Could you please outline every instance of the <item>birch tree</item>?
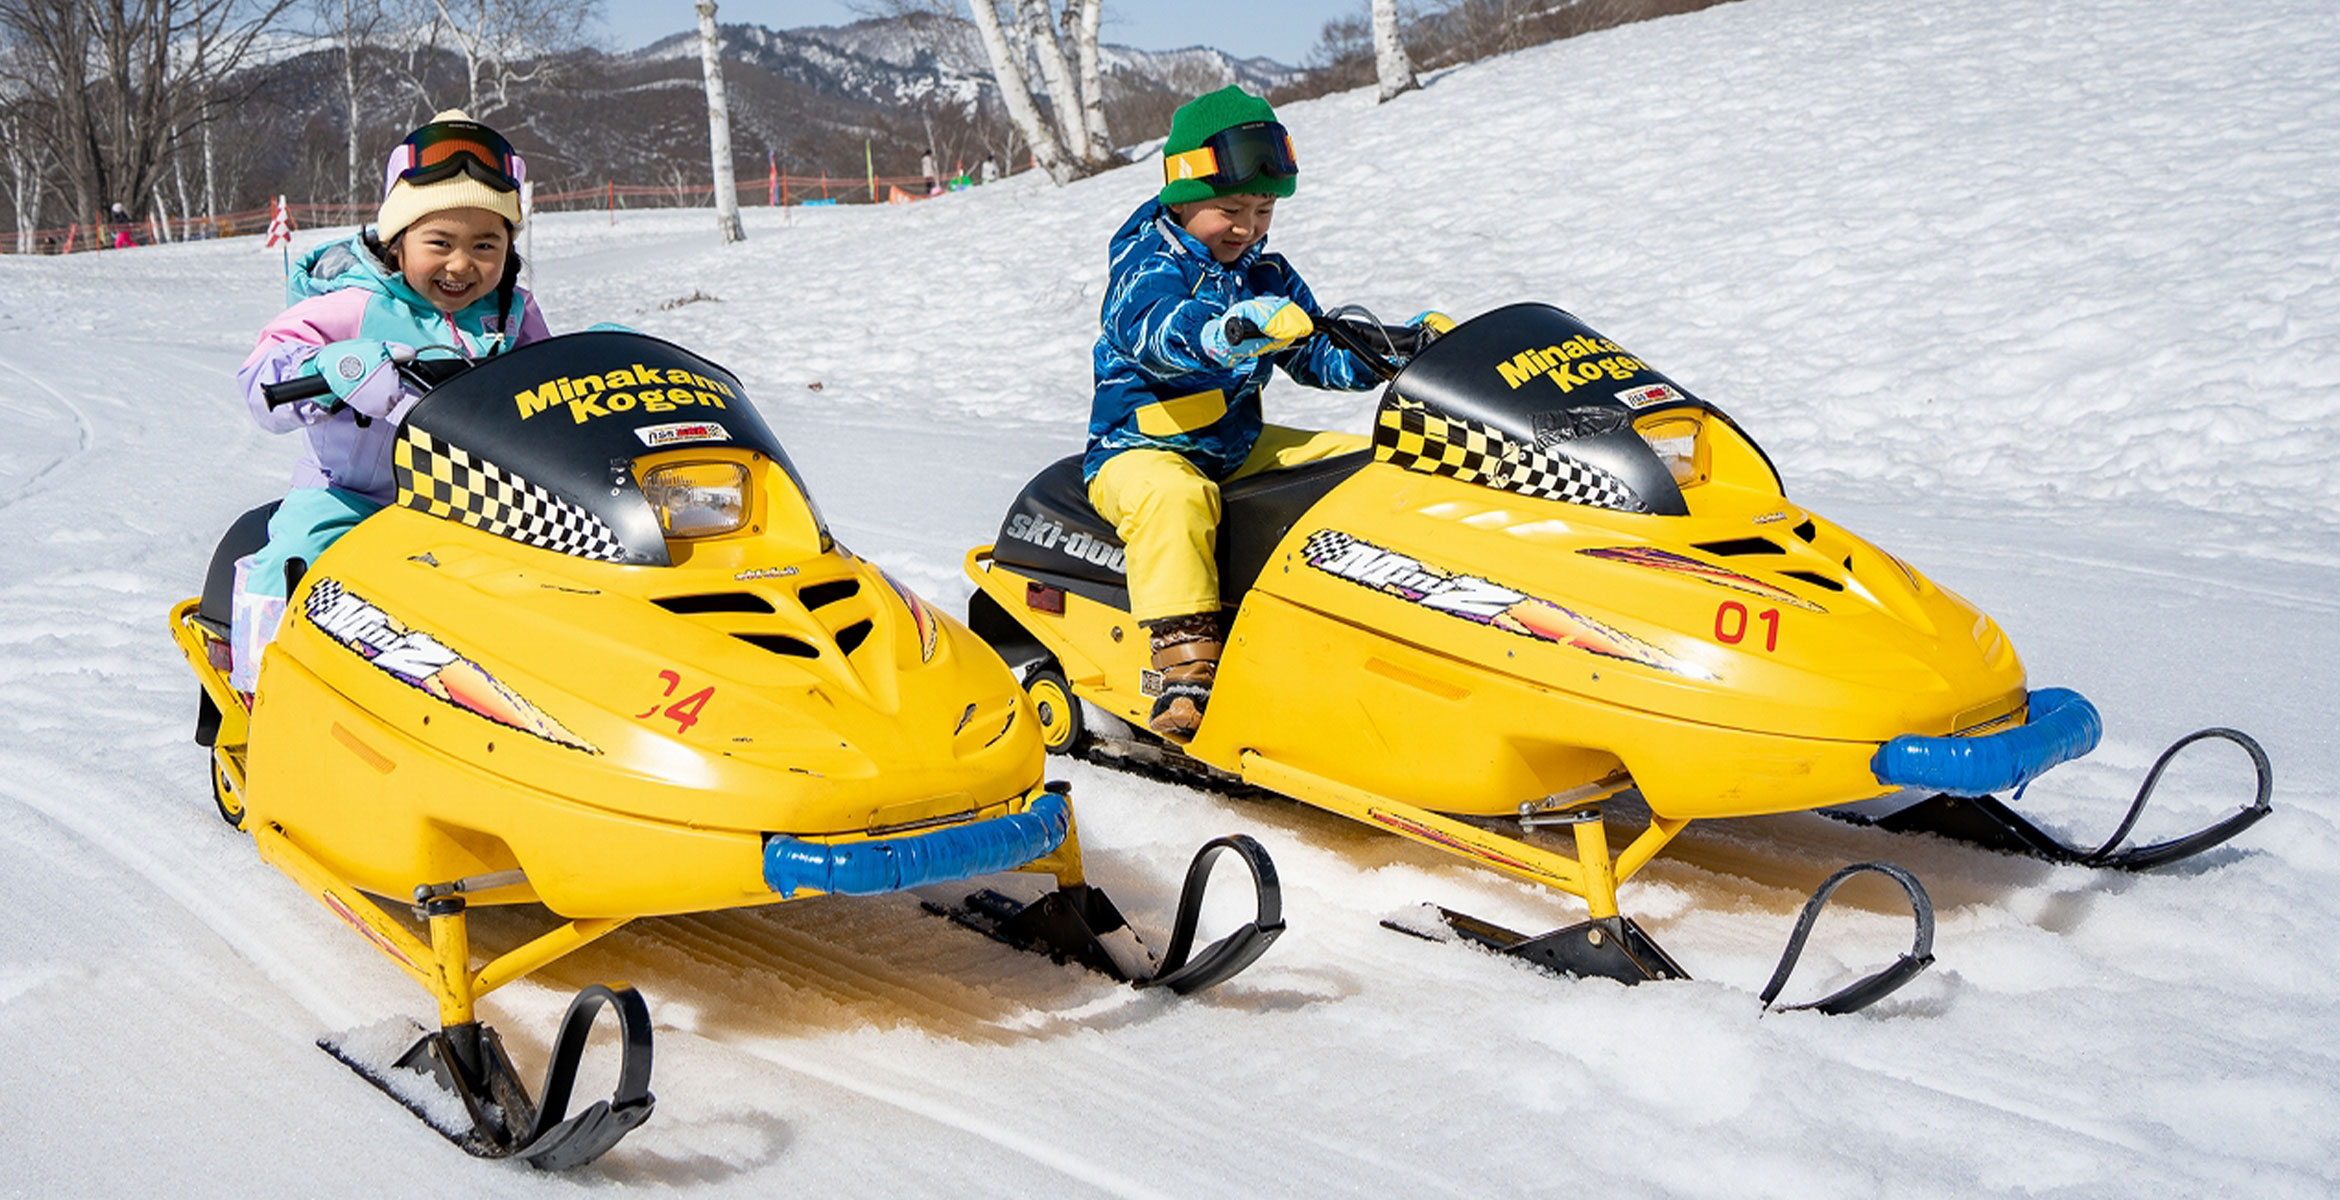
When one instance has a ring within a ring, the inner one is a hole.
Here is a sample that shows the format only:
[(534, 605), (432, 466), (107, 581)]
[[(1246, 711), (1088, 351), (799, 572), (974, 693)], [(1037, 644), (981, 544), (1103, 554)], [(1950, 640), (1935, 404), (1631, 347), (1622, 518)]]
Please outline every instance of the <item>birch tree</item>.
[(340, 51), (341, 106), (344, 110), (346, 195), (350, 203), (363, 205), (379, 198), (379, 184), (367, 162), (364, 144), (363, 103), (379, 73), (367, 67), (379, 52), (375, 45), (390, 17), (381, 0), (313, 0), (314, 15), (320, 34), (334, 43)]
[(1068, 155), (1056, 129), (1043, 118), (1033, 98), (1018, 49), (1010, 44), (993, 0), (972, 0), (971, 11), (992, 69), (993, 76), (1010, 119), (1031, 148), (1035, 160), (1056, 184), (1061, 185), (1084, 174)]
[(14, 219), (18, 253), (37, 253), (36, 236), (43, 197), (47, 190), (45, 149), (31, 138), (26, 116), (18, 104), (7, 98), (0, 98), (0, 159), (4, 159), (5, 178)]
[(1120, 161), (1107, 127), (1098, 45), (1103, 0), (1066, 0), (1064, 20), (1067, 27), (1076, 30), (1074, 37), (1077, 55), (1084, 124), (1087, 134), (1087, 157), (1092, 163), (1109, 164)]
[(1103, 76), (1098, 48), (1103, 0), (965, 0), (964, 16), (958, 0), (882, 0), (878, 9), (899, 16), (921, 13), (942, 19), (927, 24), (937, 38), (961, 36), (971, 23), (1011, 125), (1041, 168), (1059, 185), (1118, 163), (1105, 117)]
[(1378, 88), (1378, 102), (1384, 103), (1418, 86), (1412, 65), (1400, 36), (1396, 0), (1372, 0), (1372, 18)]
[(745, 240), (739, 209), (726, 93), (720, 60), (716, 0), (695, 0), (707, 103), (710, 145), (717, 223), (722, 242), (727, 245)]

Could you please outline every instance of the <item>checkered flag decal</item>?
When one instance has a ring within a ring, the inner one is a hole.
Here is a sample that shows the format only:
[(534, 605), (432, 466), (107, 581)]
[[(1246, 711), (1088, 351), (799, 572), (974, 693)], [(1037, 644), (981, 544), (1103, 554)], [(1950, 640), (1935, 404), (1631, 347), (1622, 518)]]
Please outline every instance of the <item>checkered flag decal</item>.
[(1631, 512), (1646, 512), (1646, 505), (1623, 481), (1606, 471), (1542, 449), (1527, 446), (1499, 430), (1476, 421), (1432, 413), (1421, 403), (1398, 396), (1382, 407), (1373, 436), (1375, 459), (1406, 468), (1536, 497), (1592, 507)]
[(523, 478), (408, 424), (395, 445), (393, 467), (398, 503), (529, 545), (589, 559), (622, 562), (625, 553), (616, 534), (596, 517)]
[(1328, 528), (1316, 531), (1309, 536), (1303, 547), (1303, 560), (1313, 564), (1335, 560), (1341, 556), (1355, 540), (1353, 536), (1345, 532)]

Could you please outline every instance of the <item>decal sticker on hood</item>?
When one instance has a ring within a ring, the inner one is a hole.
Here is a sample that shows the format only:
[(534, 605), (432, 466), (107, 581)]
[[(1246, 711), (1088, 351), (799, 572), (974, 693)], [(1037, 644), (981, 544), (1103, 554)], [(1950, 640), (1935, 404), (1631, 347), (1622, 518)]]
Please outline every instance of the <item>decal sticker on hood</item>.
[(1722, 567), (1656, 547), (1637, 546), (1633, 547), (1604, 547), (1581, 549), (1580, 554), (1613, 562), (1663, 571), (1701, 580), (1710, 584), (1813, 612), (1827, 612), (1822, 606), (1799, 597), (1783, 588)]
[(1345, 580), (1445, 614), (1522, 636), (1702, 680), (1716, 678), (1710, 671), (1622, 631), (1560, 605), (1478, 577), (1452, 573), (1335, 530), (1326, 529), (1310, 534), (1302, 554), (1310, 566)]
[(321, 632), (400, 681), (469, 712), (552, 743), (595, 754), (600, 752), (478, 666), (426, 633), (408, 628), (373, 604), (348, 591), (335, 579), (321, 579), (307, 592), (303, 614)]

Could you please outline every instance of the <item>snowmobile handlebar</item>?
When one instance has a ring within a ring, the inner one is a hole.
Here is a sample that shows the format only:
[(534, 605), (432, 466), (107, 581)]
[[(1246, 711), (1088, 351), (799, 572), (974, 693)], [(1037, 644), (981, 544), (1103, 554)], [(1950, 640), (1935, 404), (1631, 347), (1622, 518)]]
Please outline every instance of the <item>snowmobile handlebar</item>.
[[(427, 393), (474, 364), (461, 358), (421, 359), (417, 348), (394, 344), (390, 350), (390, 361), (408, 385), (419, 393)], [(299, 401), (314, 399), (331, 393), (330, 383), (320, 374), (311, 374), (261, 386), (261, 392), (266, 406), (271, 410)], [(360, 412), (355, 417), (361, 426), (370, 424), (372, 420)]]
[[(1315, 318), (1312, 332), (1296, 340), (1294, 344), (1304, 343), (1313, 337), (1321, 336), (1366, 362), (1380, 379), (1387, 381), (1394, 378), (1404, 360), (1410, 360), (1437, 335), (1423, 326), (1387, 326), (1372, 320), (1344, 316), (1349, 309), (1345, 306)], [(1247, 318), (1236, 317), (1229, 320), (1226, 332), (1231, 342), (1242, 342), (1266, 336), (1263, 331)]]

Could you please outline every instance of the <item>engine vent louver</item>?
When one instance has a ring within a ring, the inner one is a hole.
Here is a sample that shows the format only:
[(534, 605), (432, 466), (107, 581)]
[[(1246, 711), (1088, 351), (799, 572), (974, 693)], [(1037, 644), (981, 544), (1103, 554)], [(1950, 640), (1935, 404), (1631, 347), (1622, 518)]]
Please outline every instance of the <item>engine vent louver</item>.
[(1778, 555), (1786, 553), (1782, 547), (1768, 539), (1759, 537), (1742, 538), (1694, 544), (1696, 548), (1718, 556), (1729, 557), (1760, 555)]
[(841, 651), (848, 655), (852, 653), (868, 638), (873, 628), (872, 622), (866, 618), (846, 626), (836, 632), (836, 641)]
[(1810, 583), (1832, 591), (1840, 592), (1844, 590), (1844, 586), (1841, 582), (1815, 572), (1796, 570), (1779, 572), (1782, 576)]
[(784, 657), (815, 658), (819, 656), (818, 648), (812, 644), (797, 638), (778, 634), (736, 633), (732, 635), (740, 640)]
[(1813, 521), (1807, 520), (1794, 527), (1792, 531), (1805, 542), (1810, 543), (1816, 539), (1817, 531)]
[(859, 581), (852, 578), (843, 578), (809, 585), (799, 590), (798, 597), (807, 610), (814, 610), (850, 598), (858, 593)]
[(772, 614), (777, 610), (767, 601), (754, 593), (738, 592), (672, 596), (655, 599), (654, 603), (670, 612), (686, 615), (724, 613)]

